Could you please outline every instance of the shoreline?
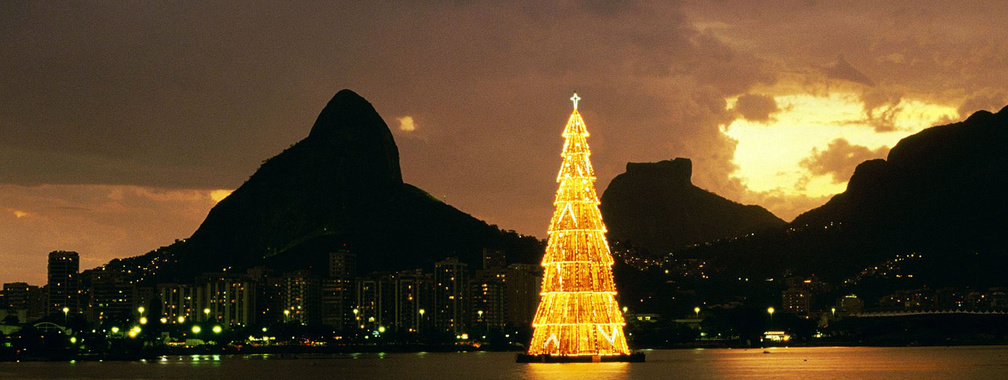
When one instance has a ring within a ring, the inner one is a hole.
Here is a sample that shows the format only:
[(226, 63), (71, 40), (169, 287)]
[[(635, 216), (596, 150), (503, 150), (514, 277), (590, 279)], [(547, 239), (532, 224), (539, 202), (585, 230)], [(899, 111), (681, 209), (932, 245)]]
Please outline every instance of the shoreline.
[[(80, 362), (151, 361), (171, 357), (202, 357), (207, 356), (250, 357), (261, 356), (273, 359), (295, 360), (317, 358), (321, 356), (335, 356), (365, 354), (414, 354), (437, 353), (508, 353), (523, 354), (524, 350), (494, 350), (438, 346), (423, 347), (423, 349), (391, 346), (367, 346), (342, 348), (320, 347), (270, 347), (251, 349), (232, 349), (211, 347), (205, 348), (177, 349), (160, 349), (152, 348), (133, 353), (82, 354), (65, 357), (0, 357), (0, 362)], [(938, 344), (924, 345), (918, 344), (884, 345), (848, 344), (841, 341), (821, 344), (801, 344), (748, 346), (736, 345), (721, 345), (717, 346), (703, 345), (664, 347), (633, 347), (634, 352), (645, 352), (669, 350), (677, 351), (684, 350), (763, 350), (766, 354), (768, 349), (795, 348), (929, 348), (943, 347), (948, 348), (973, 347), (1008, 347), (1008, 343), (988, 343)]]

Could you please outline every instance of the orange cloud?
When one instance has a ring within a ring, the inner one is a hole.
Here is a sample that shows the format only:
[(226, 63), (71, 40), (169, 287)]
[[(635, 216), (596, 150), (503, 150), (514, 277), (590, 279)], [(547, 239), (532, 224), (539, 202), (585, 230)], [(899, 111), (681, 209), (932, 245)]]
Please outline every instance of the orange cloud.
[(736, 102), (734, 108), (745, 120), (760, 122), (770, 121), (771, 115), (779, 111), (778, 105), (772, 96), (759, 94), (746, 94), (739, 97)]
[(833, 62), (824, 66), (825, 73), (831, 78), (849, 81), (855, 83), (862, 84), (873, 88), (876, 84), (866, 75), (857, 69), (846, 60), (842, 54)]
[(412, 116), (404, 116), (396, 118), (400, 122), (399, 130), (406, 132), (411, 132), (417, 129), (414, 120)]
[(800, 166), (807, 169), (814, 175), (830, 175), (834, 184), (844, 183), (849, 180), (857, 165), (866, 160), (884, 157), (889, 152), (889, 147), (885, 146), (872, 150), (863, 146), (850, 144), (846, 139), (839, 138), (829, 143), (826, 149), (820, 151), (814, 147), (811, 155), (799, 162)]
[(0, 205), (31, 205), (30, 211), (14, 208), (1, 208), (15, 217), (0, 218), (0, 274), (0, 282), (27, 281), (34, 284), (44, 283), (46, 270), (46, 253), (55, 250), (76, 250), (82, 255), (82, 271), (115, 258), (139, 255), (182, 238), (189, 237), (215, 203), (208, 195), (209, 190), (191, 189), (169, 190), (131, 186), (99, 185), (60, 185), (24, 186), (0, 184)]

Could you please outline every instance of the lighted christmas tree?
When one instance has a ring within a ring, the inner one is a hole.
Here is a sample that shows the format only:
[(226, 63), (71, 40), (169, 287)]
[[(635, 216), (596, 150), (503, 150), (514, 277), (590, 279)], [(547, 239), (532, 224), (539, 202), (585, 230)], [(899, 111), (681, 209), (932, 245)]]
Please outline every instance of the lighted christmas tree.
[(550, 224), (548, 245), (542, 261), (544, 272), (540, 302), (533, 322), (534, 332), (528, 355), (593, 356), (630, 355), (623, 331), (625, 322), (615, 298), (616, 291), (611, 268), (613, 261), (605, 236), (606, 230), (598, 207), (599, 201), (594, 187), (595, 177), (589, 157), (590, 153), (587, 141), (588, 133), (583, 120), (577, 109), (578, 97), (576, 93), (571, 99), (574, 103), (574, 109), (562, 134), (565, 140), (562, 153), (563, 161), (557, 180), (559, 185), (554, 204), (556, 208)]

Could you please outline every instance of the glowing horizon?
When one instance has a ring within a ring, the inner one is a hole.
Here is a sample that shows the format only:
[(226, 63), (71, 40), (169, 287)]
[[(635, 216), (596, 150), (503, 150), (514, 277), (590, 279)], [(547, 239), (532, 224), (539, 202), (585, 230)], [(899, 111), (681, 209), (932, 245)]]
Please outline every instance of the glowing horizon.
[[(815, 174), (800, 165), (816, 153), (826, 151), (835, 140), (842, 139), (854, 146), (863, 147), (880, 154), (881, 159), (901, 139), (941, 122), (949, 122), (960, 117), (955, 108), (914, 99), (902, 99), (896, 104), (872, 109), (873, 113), (891, 112), (890, 128), (879, 130), (878, 121), (867, 118), (864, 103), (857, 93), (836, 91), (824, 96), (803, 93), (772, 96), (780, 110), (772, 113), (767, 121), (751, 121), (741, 117), (721, 126), (722, 132), (737, 142), (733, 161), (739, 167), (734, 174), (751, 192), (780, 192), (786, 195), (814, 197), (830, 196), (843, 192), (846, 188), (848, 177), (835, 178), (828, 174)], [(735, 108), (737, 97), (726, 99), (729, 108)]]

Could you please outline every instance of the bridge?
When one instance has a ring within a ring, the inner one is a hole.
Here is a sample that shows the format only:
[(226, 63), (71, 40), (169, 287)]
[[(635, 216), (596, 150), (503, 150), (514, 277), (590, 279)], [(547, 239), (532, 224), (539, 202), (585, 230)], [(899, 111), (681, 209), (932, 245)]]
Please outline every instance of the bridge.
[(892, 311), (872, 312), (851, 314), (850, 317), (861, 318), (893, 317), (912, 316), (950, 315), (1008, 315), (1008, 311), (1003, 310), (991, 311), (945, 310), (933, 310), (929, 311)]
[(65, 334), (70, 335), (72, 334), (72, 330), (68, 327), (59, 325), (51, 322), (40, 322), (33, 325), (37, 330), (45, 332), (52, 332), (59, 331)]

